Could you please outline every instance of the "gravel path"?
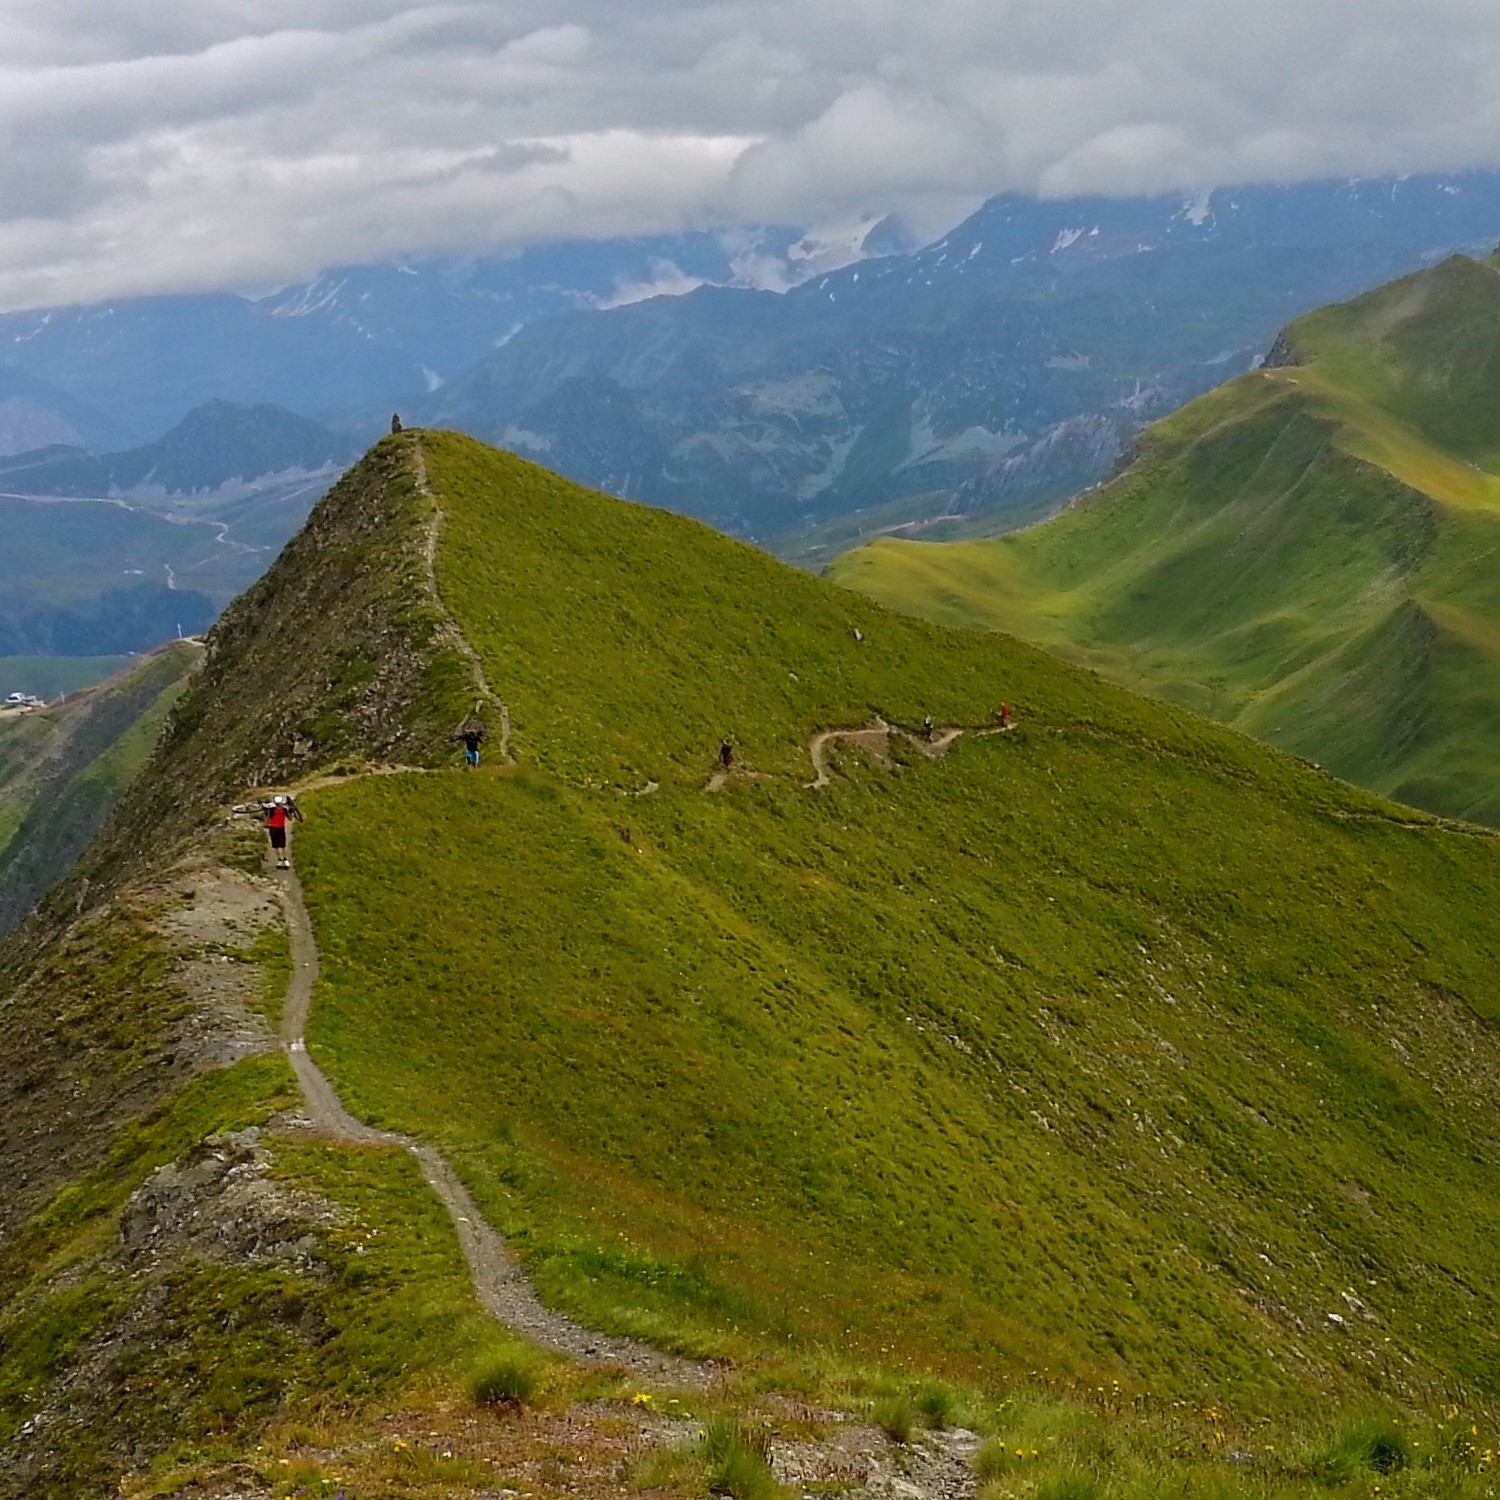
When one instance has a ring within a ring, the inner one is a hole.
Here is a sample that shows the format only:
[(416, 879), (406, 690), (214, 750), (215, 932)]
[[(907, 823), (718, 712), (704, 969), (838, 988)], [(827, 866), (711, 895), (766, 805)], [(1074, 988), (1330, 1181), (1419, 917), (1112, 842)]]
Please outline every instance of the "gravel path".
[(498, 1233), (483, 1219), (466, 1188), (436, 1148), (399, 1134), (375, 1129), (351, 1116), (307, 1050), (305, 1032), (320, 960), (296, 871), (275, 870), (290, 939), (292, 967), (283, 1009), (281, 1040), (300, 1085), (312, 1125), (327, 1135), (356, 1144), (399, 1147), (410, 1151), (452, 1218), (480, 1302), (492, 1316), (549, 1349), (589, 1363), (618, 1366), (680, 1386), (707, 1387), (720, 1375), (715, 1365), (670, 1356), (634, 1340), (590, 1331), (542, 1304)]
[(432, 519), (424, 543), (424, 555), (430, 590), (447, 617), (449, 641), (470, 663), (481, 697), (476, 712), (486, 700), (496, 706), (500, 715), (501, 729), (498, 751), (501, 760), (508, 762), (514, 759), (510, 748), (511, 722), (508, 704), (494, 691), (487, 678), (481, 658), (443, 601), (436, 570), (436, 559), (444, 513), (431, 487), (420, 437), (412, 434), (411, 449), (414, 456), (414, 474), (418, 490), (430, 502)]

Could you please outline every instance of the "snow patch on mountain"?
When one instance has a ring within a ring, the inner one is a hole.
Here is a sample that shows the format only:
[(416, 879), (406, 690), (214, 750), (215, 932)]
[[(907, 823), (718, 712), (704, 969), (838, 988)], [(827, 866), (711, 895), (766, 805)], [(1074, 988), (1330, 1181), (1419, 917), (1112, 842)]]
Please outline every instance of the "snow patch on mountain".
[(1213, 189), (1203, 189), (1183, 206), (1182, 217), (1195, 228), (1200, 228), (1206, 223), (1211, 221), (1213, 217), (1211, 202)]
[[(1051, 247), (1050, 253), (1056, 254), (1066, 250), (1075, 244), (1087, 234), (1088, 230), (1082, 227), (1074, 228), (1069, 227), (1059, 231)], [(1097, 228), (1093, 231), (1097, 235)]]

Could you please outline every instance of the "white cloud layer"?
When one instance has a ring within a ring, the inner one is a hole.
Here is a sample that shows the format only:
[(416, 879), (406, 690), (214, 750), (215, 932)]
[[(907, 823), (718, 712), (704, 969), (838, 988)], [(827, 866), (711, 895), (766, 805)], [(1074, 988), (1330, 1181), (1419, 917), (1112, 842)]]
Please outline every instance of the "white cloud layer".
[(1500, 5), (1486, 0), (925, 0), (496, 0), (416, 6), (393, 0), (196, 0), (189, 7), (133, 0), (0, 0), (0, 308), (18, 308), (144, 292), (266, 287), (309, 277), (330, 264), (492, 250), (554, 238), (661, 232), (767, 221), (819, 224), (894, 209), (927, 222), (996, 191), (1132, 193), (1247, 181), (1500, 165)]

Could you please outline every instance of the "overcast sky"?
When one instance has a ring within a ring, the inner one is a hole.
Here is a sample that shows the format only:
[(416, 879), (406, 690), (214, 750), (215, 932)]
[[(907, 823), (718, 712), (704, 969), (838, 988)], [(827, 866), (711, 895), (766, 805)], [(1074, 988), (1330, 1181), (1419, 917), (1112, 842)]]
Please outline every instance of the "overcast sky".
[(1493, 0), (746, 0), (516, 0), (419, 6), (387, 0), (0, 0), (0, 307), (38, 306), (135, 292), (272, 288), (338, 263), (504, 248), (521, 243), (767, 221), (814, 224), (895, 208), (935, 231), (981, 197), (1003, 190), (1129, 193), (1246, 181), (1500, 165), (1500, 4)]

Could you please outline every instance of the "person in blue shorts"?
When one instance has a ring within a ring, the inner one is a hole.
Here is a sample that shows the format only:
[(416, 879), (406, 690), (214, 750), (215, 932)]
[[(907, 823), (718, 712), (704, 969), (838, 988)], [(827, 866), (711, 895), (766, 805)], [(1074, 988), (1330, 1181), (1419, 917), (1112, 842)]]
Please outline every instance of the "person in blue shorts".
[(462, 740), (464, 747), (466, 768), (478, 768), (480, 761), (480, 748), (486, 734), (482, 726), (472, 725), (464, 728), (452, 737), (456, 740)]

